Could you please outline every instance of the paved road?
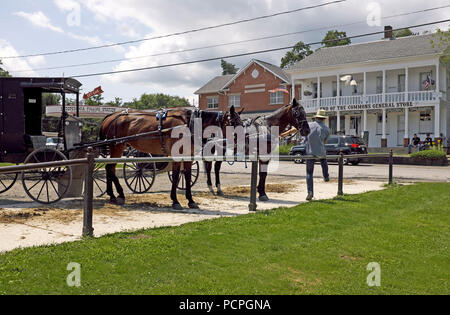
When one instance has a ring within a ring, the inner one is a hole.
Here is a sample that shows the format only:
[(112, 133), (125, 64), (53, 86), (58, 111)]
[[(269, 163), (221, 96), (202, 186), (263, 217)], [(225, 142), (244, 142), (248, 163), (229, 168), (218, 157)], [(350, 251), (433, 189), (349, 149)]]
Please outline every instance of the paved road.
[[(394, 174), (395, 180), (403, 182), (422, 182), (427, 181), (446, 182), (450, 182), (450, 167), (431, 167), (421, 166), (399, 165), (394, 165)], [(355, 179), (384, 180), (388, 181), (388, 176), (389, 172), (388, 165), (368, 164), (361, 164), (357, 166), (348, 165), (344, 167), (344, 179)], [(297, 177), (306, 178), (306, 168), (305, 164), (298, 165), (291, 162), (280, 162), (278, 168), (270, 176), (276, 175), (277, 176)], [(249, 164), (246, 170), (244, 163), (237, 163), (233, 166), (229, 166), (226, 162), (223, 167), (223, 171), (227, 173), (251, 173), (251, 168)], [(329, 166), (331, 178), (338, 178), (338, 164), (330, 161)], [(321, 177), (321, 168), (317, 163), (316, 167), (315, 176)]]

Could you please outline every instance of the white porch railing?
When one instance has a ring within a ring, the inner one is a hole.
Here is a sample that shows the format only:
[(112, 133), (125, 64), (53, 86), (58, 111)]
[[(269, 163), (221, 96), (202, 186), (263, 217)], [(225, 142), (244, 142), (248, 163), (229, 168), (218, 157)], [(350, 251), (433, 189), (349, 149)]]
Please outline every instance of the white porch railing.
[(437, 101), (439, 98), (439, 94), (434, 91), (416, 91), (412, 92), (387, 93), (385, 94), (361, 95), (334, 97), (327, 98), (302, 100), (301, 103), (302, 105), (308, 113), (316, 112), (319, 108), (335, 106), (351, 105), (370, 104), (390, 103), (409, 102), (424, 102)]

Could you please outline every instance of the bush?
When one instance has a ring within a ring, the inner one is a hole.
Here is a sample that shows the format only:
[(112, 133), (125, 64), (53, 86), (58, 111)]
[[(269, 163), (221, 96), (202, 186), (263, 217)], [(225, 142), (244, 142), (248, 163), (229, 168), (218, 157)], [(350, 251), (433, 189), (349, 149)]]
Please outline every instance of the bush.
[(442, 151), (438, 150), (427, 150), (423, 151), (411, 154), (410, 157), (412, 158), (424, 160), (437, 160), (444, 159), (446, 158), (446, 154)]
[(279, 150), (279, 154), (282, 155), (289, 155), (290, 151), (294, 145), (292, 144), (290, 145), (280, 145)]

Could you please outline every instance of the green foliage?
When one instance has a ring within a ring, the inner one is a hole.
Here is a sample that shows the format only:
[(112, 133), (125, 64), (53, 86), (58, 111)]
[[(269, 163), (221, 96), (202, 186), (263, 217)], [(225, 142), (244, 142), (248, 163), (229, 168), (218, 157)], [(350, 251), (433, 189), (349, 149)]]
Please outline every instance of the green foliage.
[(301, 41), (296, 44), (292, 50), (287, 52), (283, 58), (281, 59), (281, 63), (280, 67), (283, 68), (287, 68), (302, 60), (306, 57), (312, 54), (313, 52), (310, 48), (310, 46), (305, 44), (305, 43)]
[(102, 102), (104, 98), (101, 93), (100, 95), (95, 95), (89, 98), (85, 101), (85, 105), (90, 106), (98, 106), (102, 105)]
[(280, 145), (279, 148), (279, 154), (282, 155), (289, 155), (290, 151), (294, 145), (292, 144), (290, 145)]
[(103, 119), (86, 118), (82, 118), (84, 119), (81, 119), (83, 123), (82, 132), (82, 143), (94, 142), (98, 140), (98, 137), (102, 120)]
[[(108, 294), (237, 295), (354, 294), (386, 295), (449, 294), (450, 264), (448, 249), (450, 241), (450, 183), (429, 183), (391, 187), (385, 190), (319, 201), (281, 209), (187, 224), (177, 227), (152, 229), (130, 233), (120, 233), (99, 238), (92, 238), (65, 244), (15, 250), (11, 252), (0, 254), (0, 294)], [(77, 262), (82, 266), (81, 288), (69, 288), (66, 283), (69, 272), (66, 265), (71, 262)], [(366, 269), (370, 262), (380, 263), (381, 271), (381, 287), (369, 287), (366, 280), (370, 272)]]
[(124, 104), (124, 107), (127, 107), (139, 110), (158, 109), (165, 108), (184, 107), (188, 107), (191, 105), (187, 99), (176, 96), (171, 96), (159, 93), (160, 94), (144, 94), (138, 99), (134, 99), (132, 102)]
[(415, 35), (410, 29), (407, 28), (405, 29), (398, 30), (393, 32), (394, 37), (397, 38), (406, 37), (410, 36)]
[(412, 158), (424, 160), (437, 160), (444, 159), (446, 158), (446, 154), (444, 151), (437, 149), (433, 149), (429, 150), (426, 150), (414, 153), (409, 156)]
[(0, 59), (0, 77), (12, 77), (9, 73), (8, 71), (4, 70), (1, 66), (3, 64), (1, 60)]
[(222, 75), (236, 74), (239, 70), (234, 64), (229, 63), (222, 59), (221, 62), (221, 66), (223, 70)]
[(121, 107), (123, 105), (123, 101), (122, 98), (117, 97), (116, 96), (114, 101), (112, 101), (105, 103), (106, 106), (117, 107)]
[(322, 45), (326, 47), (343, 46), (351, 44), (351, 39), (347, 38), (347, 34), (343, 31), (341, 32), (337, 30), (329, 30), (326, 35), (322, 41)]
[(449, 63), (450, 61), (450, 28), (446, 31), (441, 31), (443, 30), (438, 29), (436, 33), (436, 34), (433, 35), (433, 39), (431, 41), (432, 47), (443, 51), (442, 61), (445, 63)]

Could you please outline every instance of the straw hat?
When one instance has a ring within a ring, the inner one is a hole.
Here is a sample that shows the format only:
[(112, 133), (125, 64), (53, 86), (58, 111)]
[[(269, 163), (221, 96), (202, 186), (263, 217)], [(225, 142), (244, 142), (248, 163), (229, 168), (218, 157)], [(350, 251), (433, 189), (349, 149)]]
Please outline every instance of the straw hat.
[(327, 118), (326, 113), (326, 111), (325, 110), (321, 110), (319, 109), (317, 113), (314, 117), (315, 118), (320, 118), (325, 119)]

